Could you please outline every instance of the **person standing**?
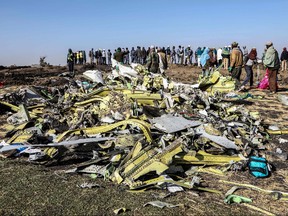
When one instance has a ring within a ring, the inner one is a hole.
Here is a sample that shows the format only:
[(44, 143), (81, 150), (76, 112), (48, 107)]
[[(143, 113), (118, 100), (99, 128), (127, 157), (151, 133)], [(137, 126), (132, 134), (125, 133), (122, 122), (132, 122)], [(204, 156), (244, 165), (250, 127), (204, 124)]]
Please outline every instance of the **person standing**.
[(246, 57), (247, 55), (248, 57), (248, 50), (245, 45), (244, 47), (243, 45), (243, 61)]
[(167, 60), (168, 64), (171, 64), (171, 51), (170, 46), (167, 46), (166, 53)]
[(131, 63), (135, 63), (136, 61), (136, 52), (133, 46), (130, 52), (131, 59)]
[(287, 71), (287, 66), (288, 56), (288, 52), (286, 48), (287, 47), (284, 47), (282, 52), (281, 55), (280, 59), (281, 61), (281, 71)]
[(197, 55), (197, 64), (199, 68), (201, 67), (201, 63), (200, 59), (202, 54), (202, 50), (201, 47), (198, 47), (196, 51), (195, 51)]
[(175, 46), (172, 47), (171, 56), (171, 64), (176, 64), (176, 53)]
[(78, 53), (79, 53), (79, 64), (82, 65), (83, 65), (83, 53), (81, 49)]
[(90, 64), (94, 64), (94, 49), (92, 48), (89, 52)]
[(117, 49), (117, 50), (114, 55), (114, 59), (119, 62), (123, 64), (124, 62), (124, 56), (128, 53), (124, 50), (123, 52), (119, 46)]
[(104, 48), (102, 51), (102, 64), (106, 65), (106, 52)]
[(197, 48), (194, 53), (195, 63), (197, 66), (198, 64), (198, 59), (197, 52)]
[(76, 57), (77, 61), (76, 59), (76, 64), (80, 64), (81, 63), (80, 60), (80, 51), (77, 51), (76, 53)]
[(149, 72), (156, 73), (158, 72), (159, 66), (159, 57), (155, 50), (155, 47), (153, 46), (150, 47), (150, 52), (147, 58), (147, 61), (146, 66)]
[(233, 42), (231, 45), (232, 51), (231, 50), (230, 61), (230, 65), (228, 69), (231, 74), (232, 78), (234, 78), (239, 81), (240, 81), (241, 72), (242, 72), (243, 57), (242, 53), (238, 47), (238, 43), (237, 42)]
[(222, 63), (222, 49), (219, 47), (217, 51), (217, 67), (219, 67)]
[(137, 46), (137, 48), (135, 52), (136, 59), (136, 63), (141, 64), (141, 50), (140, 46)]
[(108, 65), (111, 66), (112, 64), (112, 60), (111, 62), (112, 56), (112, 54), (109, 48), (107, 52)]
[(212, 67), (217, 67), (217, 52), (216, 48), (213, 47), (211, 50), (212, 52), (212, 57), (210, 61), (211, 63), (211, 67), (214, 68)]
[(99, 51), (97, 50), (96, 49), (95, 53), (94, 57), (95, 55), (96, 65), (99, 65)]
[(279, 56), (277, 51), (274, 47), (272, 42), (267, 42), (266, 45), (267, 50), (265, 54), (263, 62), (264, 66), (268, 69), (269, 75), (268, 80), (269, 78), (269, 84), (270, 92), (274, 94), (275, 93), (277, 92), (277, 74), (280, 67), (280, 63)]
[(98, 52), (98, 59), (99, 65), (102, 65), (103, 62), (101, 61), (103, 61), (102, 56), (102, 49), (99, 49)]
[(245, 56), (244, 61), (245, 66), (244, 66), (246, 73), (246, 77), (242, 84), (239, 90), (240, 91), (244, 90), (245, 89), (245, 85), (249, 82), (250, 86), (250, 89), (253, 85), (253, 66), (257, 61), (257, 52), (256, 48), (252, 48), (250, 52), (250, 53)]
[(68, 69), (71, 75), (74, 76), (74, 52), (73, 54), (72, 49), (70, 49), (68, 50), (67, 59), (67, 63)]
[(147, 62), (147, 58), (150, 52), (150, 47), (147, 47), (146, 54), (145, 65)]
[(164, 46), (162, 50), (159, 46), (157, 53), (159, 58), (159, 67), (161, 74), (163, 74), (167, 68), (168, 66), (167, 58)]
[(142, 47), (141, 54), (141, 63), (142, 65), (146, 64), (147, 53), (145, 47)]
[(85, 50), (81, 51), (83, 52), (83, 63), (86, 64), (86, 51)]
[(177, 64), (180, 64), (181, 60), (181, 51), (182, 53), (181, 48), (182, 48), (179, 44), (177, 51)]
[(191, 59), (191, 55), (192, 57), (193, 53), (191, 53), (191, 48), (189, 44), (187, 48), (186, 47), (184, 54), (185, 52), (185, 58), (184, 63), (186, 66), (189, 62), (190, 65), (192, 65)]
[(77, 52), (75, 52), (74, 54), (73, 52), (74, 60), (74, 65), (78, 64), (77, 63)]
[(202, 77), (209, 76), (211, 71), (211, 64), (212, 64), (211, 60), (213, 56), (212, 57), (213, 53), (212, 55), (212, 49), (211, 51), (208, 47), (206, 48), (205, 49), (201, 55), (200, 59), (200, 63), (202, 70)]
[(125, 51), (127, 54), (125, 56), (125, 64), (130, 64), (130, 54), (129, 56), (130, 53), (129, 48), (128, 50), (127, 46)]
[(230, 52), (227, 46), (225, 46), (222, 51), (222, 54), (221, 54), (223, 58), (223, 68), (226, 70), (228, 70), (229, 64)]
[(193, 65), (193, 55), (194, 53), (191, 47), (190, 48), (189, 54), (190, 58), (189, 57), (190, 61), (190, 64)]
[(179, 48), (180, 52), (179, 50), (180, 63), (178, 62), (181, 66), (182, 65), (184, 64), (184, 47), (182, 46), (183, 47), (179, 46)]

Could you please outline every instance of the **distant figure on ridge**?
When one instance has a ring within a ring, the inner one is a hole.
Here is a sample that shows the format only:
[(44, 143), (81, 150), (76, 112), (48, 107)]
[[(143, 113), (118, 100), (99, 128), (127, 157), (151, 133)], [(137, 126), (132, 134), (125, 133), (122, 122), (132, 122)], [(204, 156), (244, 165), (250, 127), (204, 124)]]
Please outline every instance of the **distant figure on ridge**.
[(73, 77), (74, 75), (74, 52), (73, 54), (72, 49), (69, 49), (68, 52), (67, 56), (67, 60), (68, 70)]

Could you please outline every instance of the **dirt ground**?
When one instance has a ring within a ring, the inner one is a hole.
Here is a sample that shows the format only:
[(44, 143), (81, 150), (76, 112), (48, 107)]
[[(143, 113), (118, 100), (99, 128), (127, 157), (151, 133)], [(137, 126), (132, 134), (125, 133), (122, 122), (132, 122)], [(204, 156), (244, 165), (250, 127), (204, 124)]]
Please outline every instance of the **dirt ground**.
[[(22, 159), (0, 159), (0, 215), (103, 215), (115, 215), (112, 211), (121, 207), (129, 210), (122, 215), (253, 215), (266, 215), (241, 204), (235, 204), (229, 205), (224, 203), (224, 194), (234, 185), (224, 184), (221, 180), (245, 184), (251, 184), (266, 189), (288, 192), (288, 173), (287, 162), (268, 154), (267, 158), (274, 168), (272, 175), (265, 179), (256, 179), (249, 174), (248, 170), (241, 172), (230, 171), (224, 176), (208, 174), (201, 174), (202, 180), (201, 184), (207, 188), (220, 190), (223, 194), (219, 194), (190, 190), (170, 195), (166, 191), (162, 191), (156, 188), (142, 193), (134, 193), (127, 191), (127, 187), (99, 179), (92, 179), (90, 175), (65, 174), (66, 170), (74, 165), (46, 166), (31, 164)], [(0, 70), (0, 81), (4, 79), (4, 88), (0, 89), (0, 94), (32, 84), (37, 85), (53, 85), (64, 82), (58, 74), (67, 70), (63, 66), (47, 69), (32, 69), (27, 68), (11, 70)], [(267, 90), (261, 90), (254, 88), (248, 91), (254, 96), (262, 96), (262, 99), (251, 99), (252, 105), (246, 105), (250, 111), (259, 111), (264, 123), (268, 125), (276, 125), (282, 129), (288, 128), (288, 109), (278, 101), (277, 95), (269, 95)], [(288, 215), (287, 200), (276, 200), (269, 194), (249, 189), (242, 189), (234, 193), (253, 199), (252, 205), (273, 213), (277, 215)], [(187, 83), (196, 83), (200, 72), (200, 68), (188, 66), (173, 66), (168, 69), (167, 74), (172, 80)], [(279, 143), (279, 138), (288, 139), (288, 135), (275, 135), (270, 137), (267, 152), (275, 152), (275, 148), (279, 148), (288, 153), (288, 143)], [(183, 204), (179, 207), (162, 209), (151, 206), (143, 206), (146, 202), (159, 200), (176, 205)], [(288, 94), (287, 87), (288, 74), (280, 72), (279, 94)], [(1, 127), (8, 117), (0, 111), (0, 142), (6, 130)], [(99, 187), (88, 189), (82, 189), (77, 186), (85, 182), (99, 183)], [(77, 73), (80, 74), (88, 68), (77, 67)], [(265, 73), (262, 69), (259, 74), (261, 79)], [(109, 68), (102, 67), (99, 69), (109, 72)], [(241, 80), (246, 76), (243, 68)], [(228, 71), (221, 70), (222, 74), (226, 75)], [(164, 193), (167, 197), (163, 198)]]

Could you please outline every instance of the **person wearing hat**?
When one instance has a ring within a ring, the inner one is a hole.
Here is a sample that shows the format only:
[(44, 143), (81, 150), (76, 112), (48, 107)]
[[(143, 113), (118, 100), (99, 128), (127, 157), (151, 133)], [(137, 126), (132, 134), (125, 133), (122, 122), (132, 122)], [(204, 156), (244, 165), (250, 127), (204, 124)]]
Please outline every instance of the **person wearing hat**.
[(268, 69), (269, 75), (268, 77), (269, 83), (270, 92), (274, 94), (275, 93), (277, 92), (277, 74), (280, 67), (280, 61), (279, 56), (277, 51), (274, 47), (272, 42), (267, 42), (266, 45), (267, 50), (264, 57), (263, 62), (264, 66)]
[(152, 46), (151, 45), (149, 54), (147, 58), (146, 68), (147, 68), (149, 72), (156, 73), (158, 72), (159, 66), (159, 57), (155, 50), (155, 48), (156, 47)]
[(228, 69), (228, 70), (231, 74), (232, 78), (236, 79), (239, 82), (235, 85), (239, 85), (240, 78), (242, 70), (243, 59), (243, 55), (239, 48), (238, 49), (238, 44), (237, 42), (233, 42), (231, 45), (232, 51), (231, 50), (230, 61), (230, 65)]

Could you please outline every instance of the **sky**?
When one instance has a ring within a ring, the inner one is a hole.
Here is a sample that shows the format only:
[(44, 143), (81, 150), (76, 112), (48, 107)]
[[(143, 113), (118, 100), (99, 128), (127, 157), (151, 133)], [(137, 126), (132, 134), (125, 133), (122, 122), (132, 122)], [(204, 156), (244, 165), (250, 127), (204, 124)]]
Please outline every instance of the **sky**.
[(100, 0), (50, 0), (46, 1), (38, 0), (0, 0), (0, 65), (8, 66), (13, 64), (20, 65), (38, 64), (40, 57), (45, 56), (48, 63), (55, 65), (66, 65), (67, 50), (71, 47), (72, 51), (85, 50), (87, 54), (90, 49), (109, 49), (113, 50), (118, 47), (132, 47), (143, 46), (147, 47), (151, 45), (164, 47), (176, 45), (191, 46), (194, 51), (198, 46), (221, 47), (229, 45), (236, 40), (241, 47), (245, 45), (249, 49), (256, 47), (260, 56), (263, 52), (266, 41), (272, 41), (276, 49), (281, 53), (283, 48), (288, 46), (288, 0), (282, 0), (197, 0)]

